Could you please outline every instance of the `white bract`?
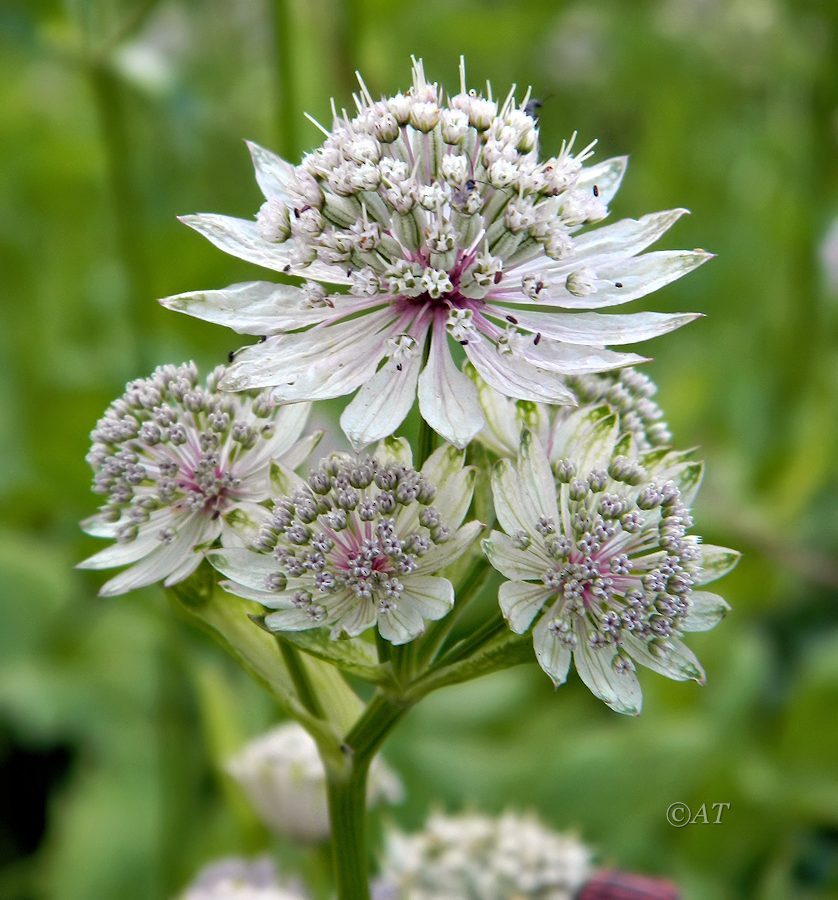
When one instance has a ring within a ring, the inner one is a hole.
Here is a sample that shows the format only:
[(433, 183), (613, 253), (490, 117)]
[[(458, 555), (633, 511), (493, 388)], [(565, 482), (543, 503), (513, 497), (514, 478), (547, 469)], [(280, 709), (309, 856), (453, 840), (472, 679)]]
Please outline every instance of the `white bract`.
[[(659, 405), (652, 399), (657, 389), (649, 377), (634, 368), (626, 368), (613, 372), (573, 377), (566, 380), (581, 404), (590, 407), (605, 406), (617, 415), (619, 435), (630, 434), (635, 448), (640, 452), (671, 445), (671, 436)], [(490, 388), (471, 365), (464, 369), (478, 389), (478, 398), (487, 423), (476, 438), (497, 455), (515, 457), (519, 452), (523, 430), (529, 430), (539, 437), (552, 463), (558, 460), (557, 449), (562, 446), (562, 436), (568, 417), (577, 418), (574, 407), (552, 405), (510, 399)]]
[(590, 851), (573, 836), (552, 832), (533, 816), (507, 813), (497, 818), (474, 814), (451, 816), (437, 814), (430, 817), (423, 831), (410, 835), (395, 833), (388, 836), (381, 876), (373, 891), (374, 900), (504, 900), (534, 898), (541, 900), (570, 900), (591, 875)]
[(279, 465), (274, 467), (274, 485), (285, 495), (275, 499), (272, 516), (262, 528), (253, 549), (226, 548), (208, 553), (208, 560), (229, 580), (220, 582), (227, 590), (276, 610), (265, 617), (265, 626), (274, 631), (296, 631), (329, 626), (335, 639), (343, 632), (353, 637), (376, 625), (381, 636), (394, 644), (404, 644), (424, 632), (426, 620), (440, 620), (453, 606), (454, 592), (451, 582), (435, 574), (459, 558), (475, 540), (482, 526), (475, 520), (460, 527), (471, 501), (475, 473), (472, 467), (463, 467), (463, 452), (446, 445), (433, 453), (419, 472), (412, 468), (412, 450), (404, 439), (387, 439), (373, 456), (332, 455), (304, 481)]
[(115, 539), (115, 543), (79, 564), (81, 568), (96, 569), (130, 566), (103, 586), (100, 595), (112, 596), (159, 581), (171, 586), (189, 576), (200, 565), (204, 551), (223, 535), (225, 542), (240, 543), (264, 521), (268, 511), (260, 505), (270, 494), (269, 472), (272, 461), (279, 458), (290, 468), (300, 465), (318, 441), (319, 433), (300, 439), (309, 414), (310, 403), (279, 407), (265, 390), (232, 394), (216, 389), (223, 370), (218, 367), (201, 386), (194, 363), (161, 366), (149, 377), (128, 383), (125, 394), (110, 406), (91, 434), (93, 445), (86, 459), (94, 470), (93, 491), (108, 498), (97, 514), (81, 524), (93, 536)]
[(555, 438), (558, 461), (552, 466), (538, 438), (526, 431), (517, 462), (502, 458), (493, 470), (492, 487), (497, 518), (505, 533), (495, 531), (482, 545), (492, 565), (508, 579), (499, 590), (500, 607), (512, 631), (523, 634), (531, 628), (537, 662), (557, 686), (566, 680), (572, 658), (578, 674), (592, 692), (619, 713), (639, 714), (642, 700), (635, 662), (675, 680), (705, 681), (701, 665), (680, 639), (683, 632), (710, 630), (729, 609), (722, 597), (696, 588), (721, 576), (734, 566), (740, 554), (725, 548), (703, 545), (686, 531), (693, 523), (688, 509), (701, 479), (703, 464), (690, 460), (689, 453), (658, 449), (637, 454), (628, 435), (619, 440), (618, 418), (606, 407), (575, 410)]
[[(294, 723), (286, 723), (251, 741), (227, 763), (226, 768), (241, 786), (251, 804), (265, 824), (278, 835), (302, 842), (314, 842), (328, 840), (330, 833), (325, 774), (315, 741), (301, 726)], [(401, 799), (401, 787), (397, 776), (377, 757), (371, 765), (367, 790), (368, 805), (372, 806), (382, 802), (393, 803)]]
[(414, 62), (412, 87), (406, 94), (375, 101), (362, 81), (355, 116), (337, 110), (323, 144), (294, 166), (255, 144), (250, 147), (264, 202), (255, 222), (207, 213), (182, 220), (228, 253), (273, 270), (307, 279), (301, 286), (260, 281), (177, 295), (160, 301), (169, 308), (268, 339), (239, 353), (220, 384), (230, 391), (270, 386), (279, 401), (328, 399), (357, 392), (340, 419), (348, 438), (359, 447), (395, 432), (418, 395), (421, 416), (448, 441), (463, 448), (484, 424), (474, 385), (458, 370), (451, 351), (460, 347), (484, 380), (504, 395), (522, 400), (574, 404), (565, 376), (610, 370), (643, 360), (638, 355), (607, 350), (606, 345), (632, 344), (671, 331), (696, 317), (691, 314), (602, 314), (603, 310), (643, 297), (684, 275), (710, 258), (704, 250), (645, 252), (686, 210), (676, 209), (586, 230), (606, 217), (627, 163), (622, 157), (587, 166), (593, 144), (577, 151), (572, 137), (555, 156), (539, 160), (537, 123), (527, 94), (517, 103), (514, 88), (502, 102), (467, 89), (462, 62), (460, 92), (446, 98), (439, 86), (426, 80), (421, 62)]

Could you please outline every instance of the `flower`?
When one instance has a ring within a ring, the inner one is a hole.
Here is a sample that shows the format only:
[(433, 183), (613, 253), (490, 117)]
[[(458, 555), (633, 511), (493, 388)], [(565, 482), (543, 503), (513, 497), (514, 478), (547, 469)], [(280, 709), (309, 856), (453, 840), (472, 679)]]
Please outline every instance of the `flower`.
[(184, 579), (198, 567), (206, 549), (220, 537), (237, 544), (268, 515), (260, 505), (270, 494), (269, 470), (273, 460), (279, 458), (290, 468), (300, 464), (319, 440), (319, 433), (300, 439), (309, 413), (309, 403), (281, 407), (264, 391), (251, 391), (235, 395), (217, 390), (222, 368), (216, 368), (201, 386), (194, 363), (158, 367), (149, 378), (130, 381), (123, 396), (112, 404), (91, 434), (93, 444), (87, 459), (94, 472), (93, 491), (108, 498), (97, 514), (81, 524), (93, 536), (116, 539), (116, 543), (81, 563), (79, 568), (98, 569), (131, 565), (103, 586), (99, 594), (109, 597), (162, 580), (167, 587)]
[(265, 617), (265, 626), (274, 631), (296, 631), (329, 625), (334, 639), (342, 632), (354, 637), (376, 625), (381, 636), (394, 644), (404, 644), (424, 632), (425, 620), (441, 619), (453, 606), (454, 588), (448, 579), (432, 575), (458, 559), (476, 538), (482, 526), (476, 520), (459, 527), (471, 502), (475, 471), (463, 465), (464, 453), (448, 445), (432, 453), (420, 472), (413, 470), (411, 449), (404, 439), (390, 438), (382, 444), (375, 456), (332, 455), (313, 471), (306, 482), (280, 466), (275, 482), (287, 485), (287, 495), (275, 500), (272, 517), (262, 528), (253, 549), (223, 549), (207, 554), (211, 564), (230, 580), (220, 582), (230, 592), (276, 610)]
[(251, 860), (235, 857), (215, 861), (206, 866), (180, 896), (180, 900), (303, 900), (307, 896), (299, 888), (280, 884), (274, 863), (268, 856)]
[[(227, 763), (226, 768), (241, 786), (249, 801), (266, 825), (280, 836), (303, 842), (315, 842), (328, 839), (330, 832), (324, 768), (317, 751), (315, 742), (303, 728), (295, 723), (285, 723), (250, 742)], [(401, 787), (397, 776), (377, 757), (370, 768), (367, 794), (368, 804), (374, 805), (380, 802), (397, 802), (401, 797)]]
[(686, 531), (693, 524), (688, 510), (704, 468), (685, 453), (661, 449), (635, 454), (630, 436), (618, 440), (618, 417), (604, 409), (581, 409), (569, 417), (556, 440), (560, 458), (552, 470), (540, 440), (526, 431), (518, 461), (500, 460), (493, 471), (492, 486), (496, 515), (505, 533), (494, 531), (482, 546), (492, 565), (508, 579), (499, 590), (499, 604), (511, 630), (523, 635), (538, 617), (532, 633), (537, 662), (557, 686), (566, 680), (571, 658), (581, 679), (594, 694), (619, 713), (639, 714), (642, 700), (635, 662), (673, 679), (705, 681), (701, 665), (680, 639), (683, 632), (708, 630), (717, 624), (729, 608), (720, 596), (695, 588), (722, 576), (736, 565), (738, 552), (701, 543)]
[(570, 900), (590, 875), (590, 851), (574, 837), (551, 831), (533, 816), (508, 813), (496, 818), (475, 814), (452, 816), (437, 814), (430, 817), (423, 831), (411, 835), (389, 834), (380, 878), (372, 890), (375, 900), (507, 900), (511, 898), (539, 898), (543, 900)]
[(677, 209), (625, 220), (596, 230), (581, 230), (604, 219), (627, 166), (623, 157), (586, 167), (593, 145), (576, 151), (573, 137), (554, 157), (538, 161), (538, 124), (528, 91), (518, 104), (512, 90), (502, 103), (467, 89), (461, 60), (461, 92), (449, 97), (425, 78), (421, 61), (414, 61), (412, 89), (375, 102), (362, 80), (355, 117), (337, 113), (323, 143), (295, 167), (257, 145), (249, 144), (264, 202), (255, 222), (211, 214), (189, 215), (182, 220), (227, 253), (276, 271), (309, 279), (300, 286), (259, 281), (161, 299), (166, 307), (268, 339), (239, 352), (220, 384), (226, 390), (271, 386), (278, 401), (323, 400), (358, 392), (342, 413), (341, 426), (357, 448), (395, 432), (418, 396), (420, 412), (430, 426), (455, 446), (464, 447), (484, 424), (474, 387), (455, 366), (451, 350), (461, 347), (482, 378), (504, 395), (525, 400), (572, 404), (575, 400), (563, 377), (613, 369), (641, 361), (640, 355), (604, 350), (604, 346), (634, 343), (671, 331), (696, 317), (691, 314), (636, 313), (601, 316), (600, 311), (642, 297), (691, 271), (710, 257), (702, 250), (644, 252), (686, 211)]
[[(671, 435), (663, 417), (663, 411), (652, 398), (658, 389), (650, 377), (631, 367), (612, 372), (581, 376), (565, 379), (581, 403), (589, 407), (606, 407), (606, 414), (617, 414), (619, 434), (631, 434), (636, 449), (642, 451), (671, 444)], [(464, 369), (477, 387), (479, 401), (487, 423), (476, 438), (497, 455), (515, 457), (519, 452), (523, 430), (530, 430), (539, 437), (551, 462), (557, 461), (554, 437), (560, 435), (569, 416), (574, 415), (574, 408), (515, 400), (506, 397), (489, 387), (468, 363)]]

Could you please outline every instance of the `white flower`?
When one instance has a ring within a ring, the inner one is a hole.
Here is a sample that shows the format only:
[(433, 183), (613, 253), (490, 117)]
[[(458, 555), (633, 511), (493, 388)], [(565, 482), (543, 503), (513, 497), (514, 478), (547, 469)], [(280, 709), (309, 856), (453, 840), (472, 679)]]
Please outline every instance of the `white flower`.
[[(594, 230), (581, 230), (604, 217), (622, 179), (627, 160), (621, 157), (586, 166), (593, 144), (576, 152), (571, 138), (555, 157), (539, 161), (537, 123), (527, 94), (518, 104), (512, 91), (502, 103), (467, 90), (461, 63), (461, 92), (445, 101), (437, 85), (426, 82), (421, 62), (415, 62), (410, 92), (376, 102), (361, 81), (355, 118), (337, 114), (322, 146), (295, 167), (256, 145), (250, 144), (258, 182), (266, 199), (256, 222), (212, 214), (189, 215), (182, 220), (226, 252), (270, 269), (329, 285), (328, 302), (312, 308), (298, 286), (255, 281), (223, 289), (180, 294), (161, 301), (166, 307), (268, 339), (239, 353), (221, 383), (225, 390), (270, 387), (281, 401), (326, 399), (358, 392), (343, 412), (340, 424), (357, 448), (395, 432), (418, 396), (421, 415), (444, 439), (463, 448), (483, 425), (475, 389), (454, 364), (451, 351), (459, 345), (482, 377), (504, 395), (523, 400), (573, 404), (564, 376), (609, 370), (642, 361), (640, 356), (603, 349), (645, 340), (686, 324), (694, 315), (651, 313), (603, 315), (602, 311), (649, 294), (691, 271), (710, 257), (703, 250), (645, 252), (686, 210), (677, 209), (625, 220)], [(452, 313), (471, 312), (477, 340), (452, 335), (445, 327)], [(408, 359), (393, 359), (392, 337), (409, 334), (417, 351)], [(520, 341), (504, 339), (511, 329)]]
[(201, 386), (194, 363), (161, 366), (150, 377), (128, 383), (125, 394), (110, 406), (91, 434), (93, 444), (87, 459), (94, 471), (93, 491), (108, 497), (98, 513), (81, 524), (93, 536), (115, 539), (116, 543), (81, 563), (79, 568), (100, 569), (126, 565), (130, 566), (103, 586), (99, 594), (109, 597), (162, 580), (168, 586), (187, 578), (200, 564), (204, 551), (223, 535), (225, 542), (240, 543), (269, 515), (261, 504), (270, 494), (269, 472), (272, 461), (280, 458), (289, 468), (299, 466), (320, 438), (318, 433), (299, 440), (309, 415), (310, 403), (279, 407), (267, 392), (256, 390), (235, 395), (216, 389), (223, 369), (217, 368)]
[(526, 431), (517, 464), (502, 458), (493, 470), (492, 485), (496, 514), (504, 533), (495, 531), (482, 545), (492, 565), (508, 579), (499, 590), (499, 604), (512, 631), (523, 634), (534, 624), (533, 643), (538, 663), (557, 686), (566, 680), (571, 660), (585, 685), (618, 713), (639, 714), (642, 697), (634, 666), (637, 662), (672, 679), (705, 681), (701, 665), (680, 639), (683, 632), (710, 630), (729, 609), (722, 597), (696, 588), (721, 576), (736, 564), (738, 552), (701, 544), (686, 531), (693, 524), (688, 510), (704, 469), (687, 454), (660, 448), (637, 455), (629, 434), (619, 439), (618, 417), (602, 407), (574, 411), (554, 437), (558, 459), (552, 469), (539, 439)]
[(413, 468), (410, 447), (404, 439), (387, 439), (373, 458), (335, 454), (313, 471), (306, 482), (279, 466), (275, 466), (275, 482), (286, 490), (286, 496), (275, 500), (273, 513), (251, 549), (224, 549), (208, 553), (209, 562), (230, 580), (220, 582), (228, 591), (276, 610), (265, 617), (265, 625), (273, 631), (294, 631), (329, 626), (334, 639), (342, 632), (354, 637), (376, 625), (381, 636), (394, 644), (404, 644), (424, 632), (425, 621), (441, 619), (455, 602), (452, 583), (435, 574), (459, 558), (475, 540), (482, 525), (474, 521), (460, 527), (471, 501), (475, 473), (472, 467), (463, 467), (463, 453), (447, 445), (433, 453), (419, 473)]
[(303, 900), (306, 896), (301, 889), (291, 886), (284, 886), (279, 883), (276, 869), (271, 859), (267, 857), (263, 857), (251, 860), (235, 857), (214, 861), (206, 866), (180, 896), (178, 900)]
[[(580, 403), (590, 407), (606, 406), (609, 412), (617, 415), (619, 435), (630, 434), (637, 450), (641, 451), (671, 445), (671, 436), (660, 407), (653, 399), (657, 389), (651, 378), (631, 367), (613, 372), (566, 378), (566, 383), (575, 393)], [(565, 421), (575, 412), (574, 408), (510, 399), (490, 388), (469, 363), (464, 370), (478, 388), (478, 398), (487, 424), (476, 438), (499, 456), (515, 457), (519, 452), (523, 430), (530, 430), (539, 437), (551, 462), (556, 462), (561, 441), (555, 441), (554, 437), (561, 436)]]
[[(297, 841), (316, 842), (328, 839), (330, 832), (324, 769), (314, 741), (304, 729), (295, 723), (286, 723), (251, 741), (227, 763), (226, 768), (241, 786), (249, 801), (267, 826), (277, 834)], [(401, 787), (397, 776), (377, 757), (370, 769), (367, 794), (368, 805), (398, 802), (401, 797)]]
[(507, 813), (498, 818), (469, 814), (454, 816), (432, 815), (421, 832), (410, 835), (389, 834), (380, 878), (373, 889), (374, 900), (505, 900), (531, 898), (542, 900), (570, 900), (591, 874), (589, 850), (574, 837), (550, 831), (533, 816)]

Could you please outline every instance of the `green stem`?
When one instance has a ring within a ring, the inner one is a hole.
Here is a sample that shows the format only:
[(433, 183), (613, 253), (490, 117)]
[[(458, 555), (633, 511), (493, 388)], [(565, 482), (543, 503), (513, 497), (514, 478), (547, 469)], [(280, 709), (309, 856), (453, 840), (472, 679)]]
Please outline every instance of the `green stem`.
[(441, 620), (433, 625), (419, 650), (419, 663), (424, 664), (433, 661), (444, 643), (451, 633), (473, 599), (480, 593), (492, 571), (485, 558), (481, 555), (475, 558), (462, 581), (462, 587), (457, 589), (455, 604), (451, 612)]
[(286, 641), (280, 634), (276, 638), (282, 656), (301, 703), (307, 711), (316, 718), (321, 719), (325, 718), (324, 712), (316, 691), (309, 678), (305, 667), (305, 663), (296, 648)]
[(295, 137), (297, 124), (295, 107), (296, 85), (293, 52), (293, 18), (290, 0), (274, 0), (273, 7), (274, 51), (275, 55), (274, 66), (275, 77), (278, 144), (279, 153), (286, 159), (294, 160), (297, 150)]
[(368, 765), (359, 765), (353, 761), (346, 777), (327, 769), (327, 793), (332, 842), (332, 859), (338, 900), (370, 900), (366, 842), (366, 788)]
[(435, 668), (446, 666), (466, 658), (506, 628), (506, 624), (500, 614), (498, 613), (473, 632), (470, 636), (457, 643), (440, 658)]
[(366, 785), (369, 766), (385, 737), (410, 707), (379, 692), (373, 698), (346, 737), (343, 748), (345, 758), (343, 766), (327, 766), (327, 786), (332, 842), (332, 852), (338, 900), (368, 900), (369, 896), (366, 839)]

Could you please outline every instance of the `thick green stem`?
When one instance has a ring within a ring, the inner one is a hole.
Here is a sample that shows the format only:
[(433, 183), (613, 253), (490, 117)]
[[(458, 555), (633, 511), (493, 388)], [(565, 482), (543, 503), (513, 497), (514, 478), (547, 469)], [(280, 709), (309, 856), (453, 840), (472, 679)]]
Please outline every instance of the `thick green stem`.
[(343, 774), (327, 770), (327, 793), (332, 842), (332, 856), (338, 900), (369, 900), (368, 861), (366, 843), (366, 790), (368, 763), (351, 760), (348, 773)]
[(369, 766), (382, 742), (409, 707), (379, 692), (373, 698), (355, 725), (346, 737), (343, 747), (344, 758), (342, 766), (327, 766), (327, 784), (332, 842), (332, 853), (338, 900), (369, 900), (368, 859), (366, 843), (366, 785)]
[(296, 138), (296, 83), (293, 50), (294, 41), (292, 33), (293, 17), (290, 0), (274, 0), (273, 5), (274, 50), (275, 54), (274, 66), (276, 97), (276, 117), (278, 137), (278, 150), (285, 159), (294, 159), (297, 153)]
[(325, 717), (322, 706), (315, 690), (308, 676), (304, 661), (295, 647), (290, 644), (279, 635), (277, 635), (277, 640), (282, 656), (300, 700), (308, 712), (316, 718), (321, 719)]
[(456, 644), (442, 656), (438, 663), (439, 667), (446, 666), (464, 659), (469, 656), (498, 634), (502, 633), (507, 626), (499, 613), (482, 625), (466, 638)]

